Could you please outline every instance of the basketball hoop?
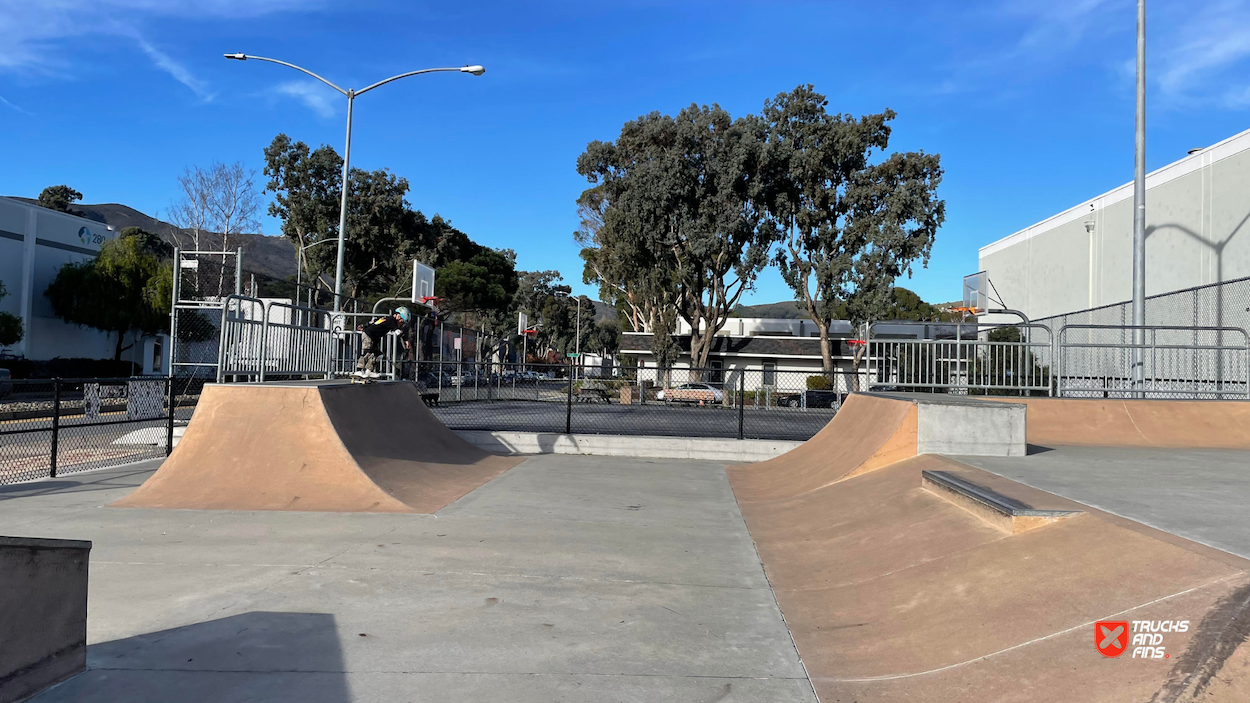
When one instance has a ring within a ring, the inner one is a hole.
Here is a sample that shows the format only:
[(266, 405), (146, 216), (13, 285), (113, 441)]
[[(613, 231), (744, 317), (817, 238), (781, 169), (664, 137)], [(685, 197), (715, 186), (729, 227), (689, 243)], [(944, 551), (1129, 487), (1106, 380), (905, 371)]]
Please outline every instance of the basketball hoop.
[(861, 346), (866, 344), (866, 340), (854, 339), (845, 340), (848, 345), (854, 347)]
[(975, 307), (956, 306), (949, 309), (953, 312), (959, 313), (961, 316), (961, 320), (965, 320), (970, 316), (975, 316), (981, 311)]
[(535, 329), (527, 329), (523, 331), (523, 335), (530, 336), (537, 336), (539, 330)]

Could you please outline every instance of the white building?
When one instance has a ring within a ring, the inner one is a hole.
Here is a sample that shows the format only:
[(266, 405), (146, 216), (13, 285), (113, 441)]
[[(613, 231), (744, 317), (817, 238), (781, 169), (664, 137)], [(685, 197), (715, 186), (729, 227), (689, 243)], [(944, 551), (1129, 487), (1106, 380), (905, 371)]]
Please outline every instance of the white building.
[[(1146, 296), (1151, 296), (1250, 277), (1250, 130), (1198, 151), (1147, 175)], [(1004, 306), (1022, 311), (1034, 320), (1124, 302), (1132, 298), (1133, 185), (1128, 183), (979, 249), (980, 269), (986, 271)], [(1221, 309), (1202, 319), (1232, 320)], [(1147, 319), (1148, 324), (1186, 324), (1182, 321)]]
[[(0, 278), (9, 293), (0, 303), (0, 309), (18, 316), (22, 321), (24, 337), (18, 344), (0, 351), (29, 359), (76, 358), (109, 359), (113, 357), (116, 340), (115, 335), (65, 322), (54, 314), (50, 302), (43, 294), (62, 266), (96, 257), (103, 242), (118, 236), (111, 227), (99, 222), (0, 197)], [(123, 358), (140, 363), (145, 373), (161, 373), (165, 365), (162, 357), (165, 346), (161, 337), (138, 337), (124, 342), (133, 346), (123, 354)]]

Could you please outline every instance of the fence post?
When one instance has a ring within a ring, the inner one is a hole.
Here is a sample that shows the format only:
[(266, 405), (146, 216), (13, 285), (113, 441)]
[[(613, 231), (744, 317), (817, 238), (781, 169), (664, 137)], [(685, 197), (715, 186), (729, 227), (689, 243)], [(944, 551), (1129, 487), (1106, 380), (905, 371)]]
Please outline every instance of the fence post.
[(172, 374), (168, 377), (168, 393), (169, 405), (167, 421), (167, 426), (166, 457), (172, 453), (173, 443), (173, 433), (175, 422), (176, 401), (175, 388), (175, 380)]
[(739, 440), (744, 439), (744, 419), (745, 397), (745, 378), (746, 370), (745, 368), (740, 371), (738, 399), (738, 432), (737, 437)]
[(566, 408), (566, 417), (565, 434), (571, 434), (571, 418), (573, 394), (573, 363), (570, 358), (568, 368), (568, 378)]
[(50, 464), (50, 478), (57, 478), (57, 463), (59, 439), (60, 412), (61, 404), (61, 378), (54, 378), (54, 401), (51, 445)]

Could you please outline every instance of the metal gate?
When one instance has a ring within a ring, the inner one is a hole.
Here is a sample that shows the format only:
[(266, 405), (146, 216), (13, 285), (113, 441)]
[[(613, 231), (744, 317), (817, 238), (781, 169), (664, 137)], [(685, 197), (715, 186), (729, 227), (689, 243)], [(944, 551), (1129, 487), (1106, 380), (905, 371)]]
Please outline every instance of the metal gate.
[(175, 248), (173, 260), (170, 372), (175, 378), (178, 392), (183, 394), (188, 386), (214, 380), (218, 374), (220, 330), (223, 306), (229, 295), (238, 295), (242, 288), (242, 248), (232, 251), (186, 251)]

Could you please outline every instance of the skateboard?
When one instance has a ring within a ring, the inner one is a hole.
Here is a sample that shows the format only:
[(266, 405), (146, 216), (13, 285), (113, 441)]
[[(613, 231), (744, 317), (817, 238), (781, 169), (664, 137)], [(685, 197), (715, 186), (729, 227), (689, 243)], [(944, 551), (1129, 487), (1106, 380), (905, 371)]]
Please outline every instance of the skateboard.
[(377, 383), (379, 379), (373, 378), (368, 378), (356, 375), (351, 373), (348, 377), (352, 384), (357, 384), (368, 385)]

